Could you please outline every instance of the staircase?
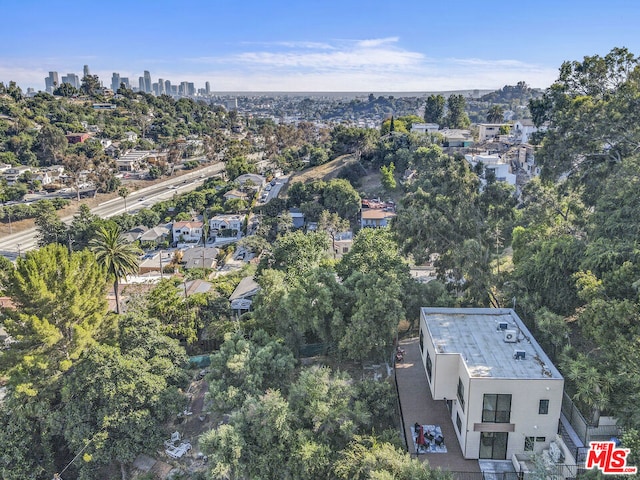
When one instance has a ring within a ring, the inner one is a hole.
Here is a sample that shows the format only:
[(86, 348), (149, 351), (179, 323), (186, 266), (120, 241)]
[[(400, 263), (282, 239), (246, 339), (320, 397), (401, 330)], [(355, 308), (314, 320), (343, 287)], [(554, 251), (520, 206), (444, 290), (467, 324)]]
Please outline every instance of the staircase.
[(577, 465), (581, 465), (585, 463), (587, 449), (570, 424), (564, 414), (561, 414), (559, 431), (562, 438), (569, 451), (573, 454)]

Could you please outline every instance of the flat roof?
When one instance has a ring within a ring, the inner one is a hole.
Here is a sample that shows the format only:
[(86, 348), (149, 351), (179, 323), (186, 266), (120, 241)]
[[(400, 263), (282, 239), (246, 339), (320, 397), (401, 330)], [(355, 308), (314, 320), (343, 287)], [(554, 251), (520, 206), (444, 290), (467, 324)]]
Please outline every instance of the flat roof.
[[(514, 379), (563, 379), (559, 372), (524, 324), (512, 309), (478, 308), (436, 308), (422, 307), (421, 312), (438, 354), (459, 354), (463, 359), (471, 377), (505, 378)], [(516, 351), (524, 351), (525, 359), (515, 359)], [(507, 336), (516, 341), (511, 343), (504, 340)], [(501, 324), (506, 323), (506, 329), (501, 328)]]

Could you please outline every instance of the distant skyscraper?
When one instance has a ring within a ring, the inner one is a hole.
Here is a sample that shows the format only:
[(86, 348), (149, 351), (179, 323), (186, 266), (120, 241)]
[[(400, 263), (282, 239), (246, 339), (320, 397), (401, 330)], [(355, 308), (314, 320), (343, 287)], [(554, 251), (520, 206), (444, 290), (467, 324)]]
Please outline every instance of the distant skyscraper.
[(160, 78), (158, 80), (158, 95), (161, 95), (165, 93), (164, 79)]
[(121, 81), (121, 79), (119, 73), (115, 72), (114, 71), (112, 75), (111, 88), (115, 94), (120, 87)]
[(145, 87), (145, 80), (143, 76), (139, 77), (139, 91), (142, 92), (146, 92)]
[(152, 89), (152, 85), (150, 73), (149, 71), (144, 71), (144, 84), (145, 88), (144, 91), (148, 93), (151, 93)]
[(58, 72), (53, 71), (49, 71), (49, 76), (45, 78), (45, 88), (48, 93), (53, 93), (53, 89), (54, 91), (60, 84), (58, 74)]
[(172, 88), (171, 81), (169, 80), (165, 80), (164, 85), (164, 91), (167, 95), (171, 95), (172, 93)]
[(84, 65), (83, 70), (83, 76), (89, 76), (90, 74), (89, 66), (88, 65)]
[(208, 81), (206, 82), (205, 83), (205, 94), (208, 95), (211, 93), (210, 88), (210, 82)]
[(128, 77), (120, 77), (120, 83), (124, 85), (127, 89), (131, 89), (130, 83)]
[(62, 76), (62, 83), (66, 83), (69, 84), (75, 88), (79, 89), (80, 87), (80, 81), (77, 75), (73, 73), (69, 73), (65, 76)]
[(152, 85), (152, 91), (155, 96), (159, 96), (160, 95), (159, 90), (159, 86), (158, 82), (154, 82)]

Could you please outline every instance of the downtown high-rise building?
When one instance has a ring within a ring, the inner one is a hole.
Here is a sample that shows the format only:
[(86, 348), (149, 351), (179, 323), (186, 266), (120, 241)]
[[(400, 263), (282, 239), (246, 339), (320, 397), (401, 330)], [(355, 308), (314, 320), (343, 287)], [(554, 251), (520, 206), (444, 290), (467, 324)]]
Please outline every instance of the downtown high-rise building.
[(62, 76), (62, 83), (66, 83), (72, 86), (77, 89), (81, 88), (80, 87), (80, 81), (79, 76), (73, 73), (69, 73), (65, 76)]
[(170, 95), (172, 95), (172, 85), (170, 80), (165, 80), (164, 83), (164, 90), (165, 94)]
[(144, 80), (144, 90), (147, 94), (152, 92), (152, 85), (150, 73), (149, 71), (144, 71), (144, 76), (143, 74)]
[(211, 92), (210, 87), (210, 83), (211, 82), (207, 81), (205, 83), (205, 93), (206, 95), (210, 95)]
[(120, 74), (116, 72), (113, 72), (112, 77), (111, 85), (111, 89), (115, 92), (120, 88), (121, 81)]
[(159, 78), (158, 81), (158, 95), (161, 95), (165, 93), (165, 87), (164, 80), (161, 78)]
[(139, 77), (139, 84), (138, 86), (139, 92), (145, 92), (145, 80), (143, 76)]
[(84, 65), (83, 70), (83, 77), (89, 76), (90, 74), (89, 66), (88, 65)]
[(120, 83), (122, 86), (123, 84), (126, 89), (131, 89), (130, 83), (128, 77), (120, 77)]
[(60, 85), (58, 74), (58, 72), (52, 71), (50, 71), (48, 77), (45, 78), (45, 88), (46, 92), (51, 93)]

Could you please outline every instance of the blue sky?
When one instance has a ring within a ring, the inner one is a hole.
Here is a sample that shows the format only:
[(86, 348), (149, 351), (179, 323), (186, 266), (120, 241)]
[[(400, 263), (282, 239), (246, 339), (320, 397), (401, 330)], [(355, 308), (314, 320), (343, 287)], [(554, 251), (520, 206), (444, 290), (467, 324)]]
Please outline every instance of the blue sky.
[(91, 2), (24, 0), (0, 0), (2, 19), (0, 30), (0, 81), (16, 80), (20, 86), (44, 89), (44, 78), (49, 70), (81, 74), (84, 63), (109, 86), (112, 72), (129, 77), (135, 86), (144, 69), (150, 71), (153, 80), (193, 81), (199, 89), (208, 79), (214, 91), (348, 91), (376, 92), (429, 91), (478, 88), (494, 89), (523, 80), (533, 87), (546, 87), (556, 79), (558, 70), (564, 60), (579, 60), (588, 55), (605, 55), (614, 47), (625, 47), (640, 56), (640, 3), (636, 0), (581, 1), (543, 0), (535, 2), (459, 0), (455, 2), (424, 0), (378, 1), (323, 0), (299, 1), (240, 0), (178, 1), (155, 0)]

